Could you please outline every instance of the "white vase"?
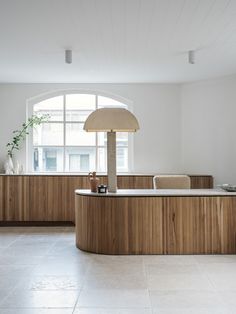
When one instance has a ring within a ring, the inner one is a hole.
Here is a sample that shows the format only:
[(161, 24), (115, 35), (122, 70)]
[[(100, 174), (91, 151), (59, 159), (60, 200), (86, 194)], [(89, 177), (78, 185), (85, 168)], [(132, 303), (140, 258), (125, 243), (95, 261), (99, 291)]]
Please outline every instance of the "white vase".
[(20, 165), (17, 159), (14, 164), (14, 174), (19, 174), (20, 172)]
[(14, 167), (12, 159), (12, 157), (8, 155), (4, 165), (5, 173), (8, 174), (14, 174)]

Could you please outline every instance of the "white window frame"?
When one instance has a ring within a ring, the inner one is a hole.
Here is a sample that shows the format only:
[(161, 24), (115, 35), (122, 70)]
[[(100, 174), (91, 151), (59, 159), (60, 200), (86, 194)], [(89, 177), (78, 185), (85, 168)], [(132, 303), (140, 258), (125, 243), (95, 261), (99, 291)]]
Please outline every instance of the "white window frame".
[[(113, 99), (114, 100), (120, 102), (125, 105), (128, 110), (132, 112), (133, 106), (132, 102), (122, 97), (105, 92), (100, 91), (96, 91), (76, 89), (77, 90), (69, 90), (57, 91), (43, 94), (32, 98), (27, 101), (26, 108), (26, 119), (33, 115), (33, 111), (34, 105), (42, 101), (55, 97), (59, 96), (63, 96), (63, 115), (64, 113), (63, 121), (59, 122), (64, 124), (63, 125), (64, 132), (63, 133), (64, 138), (63, 141), (63, 145), (48, 145), (48, 147), (59, 147), (63, 148), (63, 173), (67, 173), (65, 170), (65, 147), (84, 147), (82, 146), (73, 146), (65, 145), (66, 127), (66, 117), (65, 119), (66, 110), (65, 109), (66, 95), (73, 94), (87, 94), (95, 96), (95, 108), (98, 109), (98, 96), (101, 96)], [(27, 172), (31, 173), (44, 174), (51, 173), (46, 171), (42, 172), (34, 171), (33, 164), (33, 133), (31, 129), (28, 135), (26, 143), (26, 166)], [(124, 173), (128, 173), (133, 171), (133, 148), (134, 142), (133, 137), (133, 133), (128, 133), (128, 170)], [(100, 147), (107, 147), (102, 145), (98, 145), (98, 136), (96, 131), (96, 140), (94, 146), (86, 146), (86, 148), (91, 147), (95, 147), (96, 151), (95, 157), (96, 159), (96, 168), (97, 166), (97, 149)], [(78, 121), (71, 121), (68, 123), (78, 123)], [(72, 172), (72, 171), (68, 173), (79, 173), (81, 174), (84, 172)], [(57, 123), (57, 121), (50, 121), (50, 123)], [(42, 145), (42, 147), (47, 147), (47, 145)], [(59, 173), (57, 172), (51, 172), (54, 173)], [(121, 171), (117, 173), (122, 173)]]

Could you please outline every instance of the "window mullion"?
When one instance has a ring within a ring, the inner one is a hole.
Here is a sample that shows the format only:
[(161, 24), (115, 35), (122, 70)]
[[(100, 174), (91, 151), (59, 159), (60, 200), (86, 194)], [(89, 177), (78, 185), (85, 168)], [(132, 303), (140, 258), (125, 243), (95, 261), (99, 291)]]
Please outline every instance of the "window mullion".
[[(96, 169), (95, 169), (97, 172), (98, 168), (98, 132), (96, 132), (95, 141), (95, 161)], [(95, 109), (98, 109), (98, 96), (96, 93), (95, 100)]]
[(66, 96), (64, 93), (63, 98), (63, 170), (65, 173), (66, 155), (66, 151), (65, 147), (66, 143)]

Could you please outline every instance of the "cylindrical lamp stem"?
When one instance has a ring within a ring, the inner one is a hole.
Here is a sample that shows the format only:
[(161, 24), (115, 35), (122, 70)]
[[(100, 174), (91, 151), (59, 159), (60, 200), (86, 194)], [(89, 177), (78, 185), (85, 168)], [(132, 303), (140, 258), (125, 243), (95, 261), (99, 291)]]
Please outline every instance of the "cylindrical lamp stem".
[(114, 132), (107, 132), (107, 163), (108, 183), (108, 191), (111, 192), (116, 192), (117, 190), (117, 184), (116, 165), (116, 133)]

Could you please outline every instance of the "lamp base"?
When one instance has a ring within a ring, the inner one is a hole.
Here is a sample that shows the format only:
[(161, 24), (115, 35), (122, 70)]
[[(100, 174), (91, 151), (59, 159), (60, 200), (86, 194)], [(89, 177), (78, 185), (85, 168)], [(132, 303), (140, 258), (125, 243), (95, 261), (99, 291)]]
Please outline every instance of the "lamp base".
[(107, 132), (107, 163), (108, 183), (108, 192), (117, 192), (117, 184), (116, 165), (116, 133), (114, 132)]

